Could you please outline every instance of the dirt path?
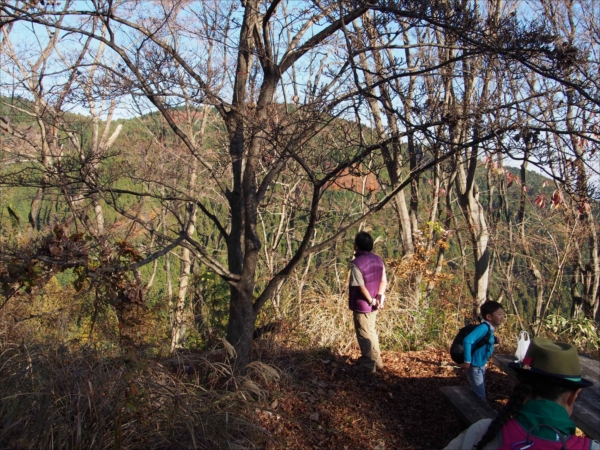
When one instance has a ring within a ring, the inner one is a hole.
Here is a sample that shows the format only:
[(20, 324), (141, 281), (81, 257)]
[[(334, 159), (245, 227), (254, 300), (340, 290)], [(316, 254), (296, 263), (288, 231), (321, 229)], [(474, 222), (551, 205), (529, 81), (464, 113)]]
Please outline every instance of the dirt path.
[[(269, 401), (269, 407), (257, 410), (260, 423), (271, 435), (270, 449), (435, 449), (442, 448), (464, 428), (452, 410), (440, 395), (438, 387), (467, 384), (465, 377), (444, 351), (428, 350), (408, 353), (387, 352), (383, 354), (385, 368), (375, 376), (362, 375), (353, 368), (353, 355), (341, 358), (325, 352), (319, 353), (287, 352), (271, 363), (282, 369), (285, 378)], [(506, 402), (510, 389), (507, 375), (490, 365), (486, 378), (488, 398), (494, 408), (498, 409)]]

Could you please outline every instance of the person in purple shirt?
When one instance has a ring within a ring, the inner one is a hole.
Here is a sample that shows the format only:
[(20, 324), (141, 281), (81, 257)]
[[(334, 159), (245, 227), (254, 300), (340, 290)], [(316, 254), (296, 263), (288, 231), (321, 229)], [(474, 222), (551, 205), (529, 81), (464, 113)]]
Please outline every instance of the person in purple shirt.
[(366, 232), (359, 232), (356, 236), (354, 242), (355, 257), (350, 264), (349, 299), (349, 307), (353, 312), (353, 319), (358, 342), (362, 355), (359, 359), (357, 365), (370, 373), (375, 373), (377, 369), (383, 368), (376, 328), (376, 321), (377, 311), (383, 308), (387, 283), (385, 268), (383, 261), (380, 257), (372, 253), (374, 241), (370, 234)]

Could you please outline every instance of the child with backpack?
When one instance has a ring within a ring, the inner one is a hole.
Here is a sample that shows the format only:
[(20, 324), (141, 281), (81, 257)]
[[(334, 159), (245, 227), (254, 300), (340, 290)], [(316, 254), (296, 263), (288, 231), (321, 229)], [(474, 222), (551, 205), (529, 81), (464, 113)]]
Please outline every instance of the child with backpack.
[(572, 345), (567, 343), (553, 342), (545, 338), (537, 337), (532, 339), (523, 362), (508, 363), (517, 374), (519, 383), (514, 389), (509, 401), (494, 419), (483, 419), (475, 423), (452, 441), (444, 450), (521, 450), (529, 448), (543, 450), (600, 450), (600, 443), (584, 437), (576, 436), (576, 427), (570, 418), (576, 400), (582, 389), (594, 384), (583, 377), (577, 349)]
[(463, 340), (464, 354), (464, 362), (461, 366), (466, 372), (467, 379), (472, 390), (480, 397), (486, 401), (485, 386), (485, 371), (487, 362), (492, 357), (495, 341), (494, 330), (504, 322), (504, 310), (501, 304), (495, 301), (486, 301), (480, 306), (480, 311), (483, 322), (474, 328)]

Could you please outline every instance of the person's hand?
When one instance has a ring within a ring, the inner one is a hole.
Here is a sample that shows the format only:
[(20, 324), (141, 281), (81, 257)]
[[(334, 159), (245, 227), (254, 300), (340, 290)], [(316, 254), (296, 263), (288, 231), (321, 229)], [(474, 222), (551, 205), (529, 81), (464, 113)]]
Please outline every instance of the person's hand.
[(468, 370), (470, 368), (471, 364), (472, 363), (466, 362), (462, 364), (461, 367), (462, 368), (466, 370)]

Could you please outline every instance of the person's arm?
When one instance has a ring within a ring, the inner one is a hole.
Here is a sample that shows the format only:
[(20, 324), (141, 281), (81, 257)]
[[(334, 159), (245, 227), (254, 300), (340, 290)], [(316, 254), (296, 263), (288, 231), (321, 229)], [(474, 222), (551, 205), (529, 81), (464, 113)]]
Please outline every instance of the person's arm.
[(355, 264), (351, 263), (351, 268), (350, 285), (353, 286), (358, 287), (361, 292), (363, 296), (371, 305), (373, 304), (372, 300), (373, 300), (369, 292), (365, 286), (364, 279), (360, 270)]
[(470, 367), (472, 359), (472, 349), (475, 343), (485, 336), (487, 332), (487, 325), (483, 324), (480, 324), (468, 335), (463, 339), (464, 357), (465, 361), (461, 367), (467, 369)]
[(368, 291), (364, 285), (360, 285), (362, 286), (359, 286), (360, 290), (364, 297), (370, 304), (373, 304), (372, 300), (374, 300), (371, 296), (371, 295)]
[(385, 267), (384, 267), (381, 280), (376, 298), (377, 302), (377, 306), (380, 307), (382, 303), (382, 299), (385, 298), (385, 293), (387, 286), (387, 279), (386, 274)]
[[(474, 446), (478, 443), (486, 432), (493, 419), (482, 419), (472, 425), (466, 430), (454, 439), (446, 446), (444, 450), (472, 450)], [(501, 444), (500, 435), (498, 435), (484, 448), (498, 448)]]

